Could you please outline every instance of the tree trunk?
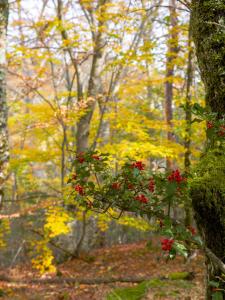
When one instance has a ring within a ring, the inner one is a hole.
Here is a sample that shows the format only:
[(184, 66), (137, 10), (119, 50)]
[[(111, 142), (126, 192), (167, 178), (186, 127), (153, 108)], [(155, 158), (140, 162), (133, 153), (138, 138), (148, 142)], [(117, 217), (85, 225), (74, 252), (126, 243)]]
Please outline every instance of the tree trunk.
[[(225, 112), (225, 10), (225, 0), (214, 1), (210, 0), (192, 0), (191, 26), (192, 34), (196, 47), (196, 52), (202, 79), (204, 83), (206, 92), (206, 105), (213, 112), (217, 112), (220, 119)], [(193, 207), (196, 221), (206, 247), (210, 249), (224, 264), (225, 260), (225, 202), (224, 193), (225, 171), (225, 152), (223, 148), (216, 148), (213, 150), (208, 150), (201, 159), (198, 168), (198, 178), (192, 183), (191, 194)], [(212, 296), (215, 291), (209, 286), (209, 280), (218, 281), (218, 276), (221, 277), (221, 270), (214, 264), (212, 259), (208, 257), (206, 261), (207, 273), (207, 292), (206, 299), (212, 299)], [(220, 282), (220, 287), (224, 289), (224, 282)], [(225, 292), (223, 295), (221, 299), (225, 299)]]
[(9, 155), (8, 143), (7, 120), (8, 108), (7, 110), (6, 91), (6, 83), (5, 79), (6, 69), (6, 35), (8, 19), (8, 0), (0, 0), (0, 208), (2, 204), (4, 192), (4, 185), (6, 178), (6, 165), (8, 161)]
[(80, 119), (77, 123), (76, 146), (76, 151), (79, 153), (86, 150), (89, 146), (89, 137), (90, 125), (95, 106), (95, 99), (98, 92), (98, 88), (96, 84), (96, 80), (98, 75), (98, 63), (102, 56), (102, 51), (104, 46), (103, 35), (103, 27), (105, 22), (103, 17), (106, 9), (106, 5), (105, 4), (109, 1), (105, 0), (98, 0), (98, 8), (100, 16), (97, 28), (97, 30), (94, 35), (93, 40), (94, 45), (93, 52), (92, 62), (90, 72), (87, 93), (87, 106), (86, 112)]
[[(185, 172), (187, 176), (189, 175), (191, 163), (191, 124), (192, 118), (191, 105), (191, 101), (192, 97), (191, 90), (193, 79), (193, 56), (194, 52), (193, 51), (191, 33), (189, 29), (188, 44), (188, 53), (187, 72), (186, 87), (185, 104), (186, 108), (185, 113), (185, 119), (186, 123), (185, 134), (184, 145), (185, 149), (184, 158), (184, 162)], [(185, 202), (185, 225), (186, 227), (191, 226), (192, 220), (192, 216), (191, 205), (189, 197), (188, 196)]]
[[(178, 50), (178, 42), (177, 23), (176, 4), (176, 0), (170, 0), (170, 8), (169, 6), (170, 14), (170, 28), (169, 30), (167, 52), (166, 57), (167, 55), (166, 62), (166, 71), (165, 94), (165, 112), (166, 122), (168, 126), (168, 129), (167, 138), (170, 142), (174, 140), (172, 131), (173, 107), (172, 103), (173, 99), (173, 87), (174, 65), (174, 60), (176, 59)], [(166, 159), (167, 169), (171, 169), (172, 167), (172, 160), (168, 158)]]

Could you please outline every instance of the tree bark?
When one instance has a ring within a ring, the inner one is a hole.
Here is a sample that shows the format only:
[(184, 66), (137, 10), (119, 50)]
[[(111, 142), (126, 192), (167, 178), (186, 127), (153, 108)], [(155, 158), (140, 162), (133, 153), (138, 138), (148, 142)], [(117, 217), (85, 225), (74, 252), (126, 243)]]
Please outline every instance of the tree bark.
[[(193, 56), (194, 54), (192, 44), (192, 39), (190, 30), (190, 26), (189, 25), (188, 47), (188, 53), (187, 72), (186, 85), (185, 106), (185, 119), (186, 123), (185, 134), (184, 145), (185, 149), (184, 158), (184, 162), (185, 172), (187, 176), (188, 176), (190, 172), (191, 160), (191, 124), (192, 118), (191, 105), (191, 101), (192, 97), (191, 90), (193, 79)], [(191, 206), (190, 199), (188, 196), (185, 202), (185, 226), (187, 227), (191, 225), (192, 219), (192, 211)]]
[(7, 118), (8, 112), (6, 96), (6, 78), (5, 80), (6, 74), (6, 37), (8, 18), (8, 0), (0, 0), (0, 206), (1, 208), (4, 194), (4, 185), (6, 178), (6, 167), (9, 157), (8, 141), (7, 122)]
[[(223, 25), (225, 22), (225, 0), (214, 1), (210, 0), (193, 0), (191, 10), (191, 29), (196, 48), (197, 57), (202, 79), (204, 83), (206, 92), (206, 106), (213, 112), (217, 112), (220, 119), (225, 113), (225, 29)], [(211, 250), (224, 264), (225, 260), (225, 202), (224, 193), (225, 171), (225, 152), (224, 147), (217, 147), (206, 152), (201, 159), (198, 168), (198, 177), (194, 181), (191, 188), (191, 194), (195, 217), (195, 219), (201, 233), (205, 246)], [(210, 286), (209, 281), (217, 281), (221, 274), (221, 269), (213, 263), (212, 259), (208, 256), (206, 261), (207, 273), (207, 292), (206, 299), (212, 299), (214, 291)], [(220, 288), (224, 289), (224, 282), (220, 281)], [(221, 299), (225, 299), (225, 294), (223, 291), (223, 295)]]
[[(170, 27), (169, 31), (167, 51), (166, 57), (166, 70), (165, 93), (165, 112), (166, 122), (168, 126), (168, 130), (167, 137), (168, 141), (173, 141), (174, 139), (172, 131), (173, 107), (172, 103), (173, 101), (173, 86), (174, 66), (175, 68), (174, 61), (177, 57), (178, 47), (177, 18), (176, 9), (176, 0), (170, 0), (170, 4), (169, 8), (170, 12)], [(171, 169), (172, 167), (172, 160), (168, 158), (166, 159), (167, 169)]]
[(104, 13), (106, 9), (106, 3), (110, 1), (107, 0), (98, 0), (98, 8), (100, 16), (98, 23), (97, 30), (93, 36), (93, 42), (94, 44), (92, 61), (89, 78), (87, 93), (87, 107), (86, 112), (80, 119), (77, 123), (76, 144), (76, 149), (77, 153), (85, 151), (89, 146), (89, 138), (90, 124), (94, 110), (95, 106), (95, 98), (98, 91), (98, 87), (97, 87), (95, 82), (97, 77), (98, 67), (98, 62), (102, 55), (102, 50), (104, 46), (103, 35), (103, 27), (105, 22), (104, 19)]

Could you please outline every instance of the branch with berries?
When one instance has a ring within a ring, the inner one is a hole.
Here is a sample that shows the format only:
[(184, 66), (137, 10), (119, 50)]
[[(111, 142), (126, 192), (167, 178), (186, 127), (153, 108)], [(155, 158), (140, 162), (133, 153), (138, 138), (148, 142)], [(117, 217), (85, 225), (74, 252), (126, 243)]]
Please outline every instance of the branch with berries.
[[(121, 167), (118, 173), (115, 176), (111, 166), (111, 162), (108, 154), (103, 154), (96, 151), (87, 151), (76, 155), (73, 165), (75, 172), (72, 173), (68, 181), (71, 191), (70, 195), (73, 202), (95, 212), (102, 213), (109, 213), (113, 218), (118, 218), (125, 212), (132, 212), (142, 217), (146, 216), (149, 220), (154, 218), (160, 235), (165, 236), (165, 240), (162, 243), (162, 249), (171, 259), (178, 253), (187, 254), (187, 249), (179, 242), (195, 239), (195, 229), (186, 228), (182, 222), (175, 220), (171, 217), (171, 207), (176, 207), (183, 204), (188, 195), (188, 186), (187, 179), (178, 169), (163, 173), (159, 172), (152, 173), (146, 166), (143, 161), (136, 161), (128, 159)], [(112, 208), (117, 214), (112, 215)]]

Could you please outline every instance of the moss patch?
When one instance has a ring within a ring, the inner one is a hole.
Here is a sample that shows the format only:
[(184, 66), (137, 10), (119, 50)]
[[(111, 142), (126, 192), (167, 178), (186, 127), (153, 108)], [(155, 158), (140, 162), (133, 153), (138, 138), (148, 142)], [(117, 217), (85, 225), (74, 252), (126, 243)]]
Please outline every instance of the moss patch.
[(194, 177), (191, 183), (191, 195), (196, 221), (198, 226), (207, 246), (219, 257), (223, 259), (225, 255), (225, 152), (223, 148), (219, 149), (210, 150), (202, 157), (197, 167), (195, 168)]
[(136, 286), (128, 288), (119, 288), (112, 291), (107, 295), (106, 299), (109, 300), (141, 300), (146, 294), (148, 290), (148, 282), (142, 282)]
[[(193, 285), (192, 283), (185, 280), (175, 280), (175, 278), (172, 279), (174, 280), (169, 280), (151, 279), (153, 280), (143, 282), (133, 287), (121, 288), (117, 288), (112, 291), (107, 295), (106, 300), (140, 300), (144, 298), (149, 290), (153, 290), (154, 294), (156, 297), (163, 296), (171, 296), (176, 298), (179, 293), (184, 289), (190, 289), (194, 286)], [(182, 274), (186, 272), (184, 272), (183, 273), (179, 273), (180, 276)]]

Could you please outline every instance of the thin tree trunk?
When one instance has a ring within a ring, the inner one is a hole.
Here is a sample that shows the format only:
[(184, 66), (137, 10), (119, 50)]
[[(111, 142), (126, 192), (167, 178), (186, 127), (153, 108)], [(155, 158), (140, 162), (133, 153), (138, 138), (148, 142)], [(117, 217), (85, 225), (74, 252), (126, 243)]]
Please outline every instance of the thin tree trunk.
[(62, 135), (61, 152), (61, 184), (62, 192), (64, 187), (65, 183), (66, 169), (66, 154), (67, 138), (67, 127), (66, 125), (62, 123)]
[(188, 46), (188, 56), (187, 77), (186, 89), (185, 104), (185, 118), (186, 122), (185, 135), (185, 140), (184, 144), (185, 148), (184, 162), (185, 170), (188, 174), (190, 168), (191, 162), (190, 158), (191, 152), (190, 145), (191, 147), (191, 123), (192, 119), (191, 106), (191, 99), (192, 97), (191, 92), (191, 88), (193, 80), (193, 50), (191, 37), (190, 33), (190, 29), (189, 31)]
[[(225, 23), (225, 1), (197, 0), (192, 0), (191, 26), (193, 39), (195, 43), (198, 62), (201, 73), (202, 79), (205, 85), (206, 93), (206, 105), (213, 112), (217, 112), (220, 119), (225, 113), (225, 28), (223, 24)], [(211, 250), (222, 263), (225, 263), (225, 200), (224, 193), (225, 171), (225, 154), (224, 146), (210, 145), (215, 148), (209, 149), (201, 159), (198, 169), (199, 175), (192, 184), (191, 194), (195, 217), (196, 222), (202, 235), (205, 246)], [(221, 276), (221, 269), (212, 260), (209, 254), (206, 261), (207, 273), (207, 291), (206, 300), (212, 299), (214, 291), (210, 286), (209, 281), (218, 281)], [(224, 289), (225, 285), (223, 281), (220, 281), (220, 288)], [(225, 293), (223, 292), (220, 299), (225, 299)]]
[(4, 185), (6, 178), (6, 167), (9, 157), (8, 139), (7, 124), (7, 118), (8, 112), (6, 94), (6, 78), (5, 80), (6, 74), (6, 37), (8, 18), (8, 14), (9, 10), (8, 5), (8, 0), (1, 0), (0, 3), (0, 206), (1, 208), (4, 194)]
[(80, 238), (78, 242), (75, 250), (73, 255), (74, 257), (78, 257), (80, 256), (81, 248), (83, 244), (83, 243), (86, 233), (87, 222), (86, 217), (87, 211), (85, 211), (87, 210), (83, 211), (81, 229), (81, 233)]
[[(166, 71), (165, 94), (165, 112), (166, 122), (168, 126), (168, 130), (167, 137), (168, 141), (172, 141), (174, 140), (172, 130), (173, 124), (172, 126), (173, 112), (173, 83), (174, 69), (175, 65), (174, 60), (176, 59), (178, 51), (178, 42), (177, 23), (178, 25), (176, 10), (176, 0), (170, 0), (169, 11), (170, 9), (170, 24), (171, 28), (169, 28), (168, 44), (166, 63)], [(172, 160), (168, 158), (166, 160), (167, 165), (167, 169), (171, 169), (172, 167)]]
[[(187, 71), (186, 86), (185, 107), (185, 117), (186, 123), (185, 134), (184, 145), (185, 149), (184, 158), (184, 164), (186, 176), (188, 176), (190, 172), (191, 161), (190, 156), (191, 158), (191, 123), (192, 119), (191, 106), (191, 101), (192, 97), (191, 90), (193, 79), (193, 54), (192, 40), (190, 31), (190, 27), (189, 25), (188, 47), (188, 56)], [(191, 198), (187, 197), (184, 208), (185, 208), (185, 225), (186, 227), (191, 226), (192, 220), (192, 211), (191, 206), (190, 199)], [(190, 246), (189, 242), (186, 246)]]

